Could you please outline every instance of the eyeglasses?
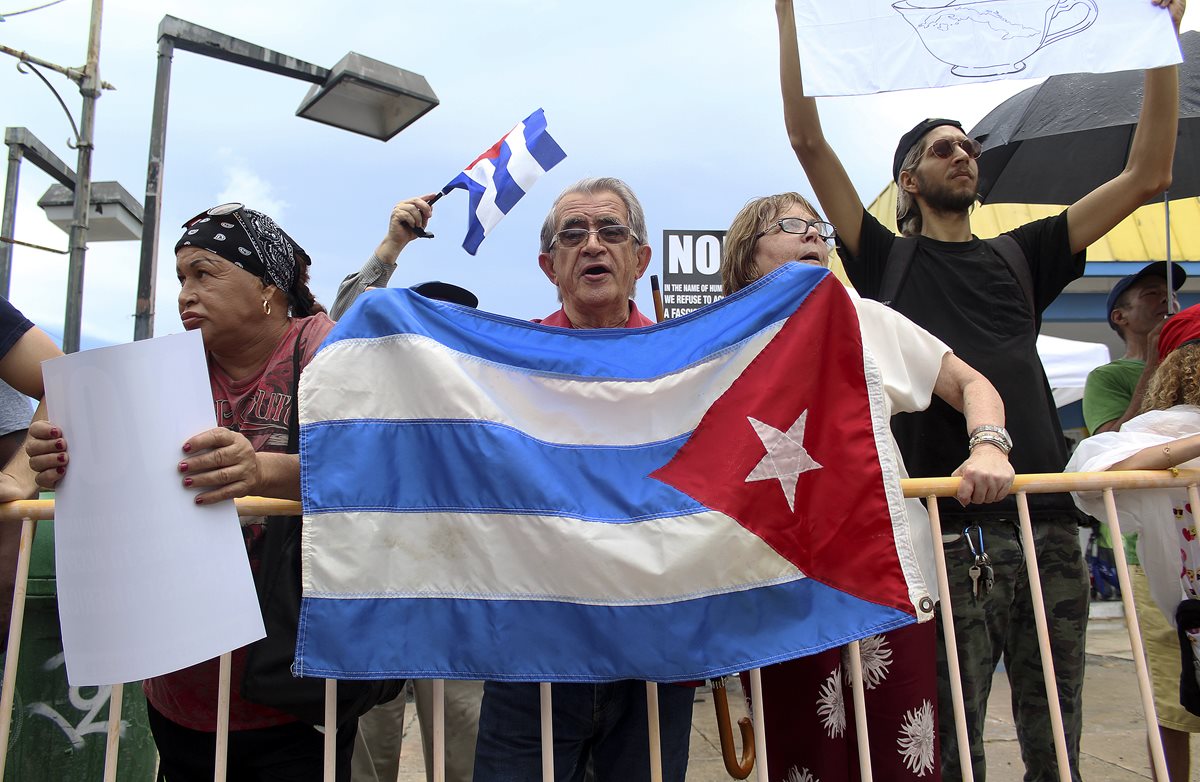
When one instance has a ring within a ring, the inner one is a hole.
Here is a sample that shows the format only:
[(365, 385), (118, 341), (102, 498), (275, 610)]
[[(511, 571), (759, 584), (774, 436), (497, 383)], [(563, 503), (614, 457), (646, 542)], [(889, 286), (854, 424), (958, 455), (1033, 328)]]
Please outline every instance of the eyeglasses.
[(232, 214), (244, 208), (244, 204), (234, 202), (230, 202), (213, 207), (198, 214), (184, 223), (182, 227), (187, 228), (206, 218), (223, 216)]
[(767, 227), (767, 228), (755, 235), (755, 239), (762, 237), (771, 231), (777, 226), (783, 232), (802, 235), (807, 233), (810, 228), (815, 229), (819, 237), (827, 241), (832, 240), (836, 234), (835, 226), (827, 222), (818, 220), (811, 220), (795, 217), (781, 218)]
[(931, 143), (926, 151), (942, 159), (947, 159), (953, 155), (955, 146), (959, 147), (972, 159), (978, 159), (982, 151), (982, 144), (974, 138), (965, 137), (960, 139), (941, 138)]
[(620, 244), (631, 238), (638, 242), (637, 237), (629, 227), (621, 225), (607, 225), (598, 229), (592, 230), (580, 228), (570, 228), (559, 231), (551, 242), (551, 248), (555, 243), (568, 248), (578, 246), (586, 242), (591, 235), (595, 235), (606, 244), (615, 245)]

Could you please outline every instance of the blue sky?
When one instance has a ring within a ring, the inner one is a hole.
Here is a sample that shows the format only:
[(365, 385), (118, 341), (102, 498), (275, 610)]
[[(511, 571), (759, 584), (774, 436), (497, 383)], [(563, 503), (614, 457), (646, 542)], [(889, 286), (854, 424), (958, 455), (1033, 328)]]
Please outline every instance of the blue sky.
[[(486, 309), (523, 318), (543, 316), (557, 308), (554, 290), (536, 265), (537, 231), (557, 191), (583, 176), (612, 175), (629, 181), (646, 208), (655, 270), (660, 267), (662, 229), (722, 229), (748, 197), (784, 190), (811, 192), (782, 130), (773, 3), (758, 0), (647, 3), (615, 0), (602, 4), (540, 0), (448, 0), (440, 3), (370, 2), (109, 0), (104, 12), (100, 75), (119, 89), (103, 94), (97, 109), (93, 179), (119, 181), (139, 199), (144, 192), (158, 22), (167, 13), (328, 68), (351, 50), (425, 75), (442, 104), (386, 144), (293, 116), (308, 84), (181, 51), (174, 60), (165, 166), (155, 334), (179, 332), (172, 249), (183, 220), (214, 204), (235, 199), (272, 214), (313, 257), (313, 289), (329, 305), (341, 277), (357, 269), (382, 237), (391, 205), (399, 199), (436, 190), (528, 113), (541, 106), (568, 158), (541, 180), (471, 258), (461, 249), (466, 217), (466, 193), (455, 192), (438, 203), (431, 228), (438, 239), (413, 243), (401, 257), (393, 286), (441, 278), (473, 289)], [(866, 202), (886, 185), (895, 139), (923, 116), (957, 116), (968, 127), (1028, 81), (821, 101), (825, 129)], [(93, 243), (88, 252), (84, 296), (84, 342), (123, 342), (132, 338), (138, 243)], [(0, 26), (0, 43), (67, 66), (84, 63), (90, 1), (69, 0), (53, 8), (8, 18)], [(0, 54), (0, 123), (26, 127), (74, 167), (68, 122), (49, 92), (34, 76), (18, 74), (13, 59)], [(67, 258), (17, 247), (10, 299), (46, 330), (62, 330)], [(22, 169), (16, 238), (66, 249), (67, 235), (47, 222), (35, 202), (52, 181), (28, 163)], [(77, 117), (81, 99), (71, 82), (51, 72), (49, 76)], [(0, 15), (39, 4), (37, 0), (0, 0)], [(637, 291), (643, 310), (650, 311), (648, 278)]]

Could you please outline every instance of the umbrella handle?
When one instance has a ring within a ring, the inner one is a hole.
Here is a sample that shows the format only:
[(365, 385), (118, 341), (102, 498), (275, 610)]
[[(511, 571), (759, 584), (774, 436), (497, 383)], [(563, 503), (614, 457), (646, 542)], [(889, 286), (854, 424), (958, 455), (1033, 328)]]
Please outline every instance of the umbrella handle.
[(755, 744), (753, 724), (749, 718), (742, 717), (738, 722), (742, 744), (742, 758), (738, 758), (734, 741), (727, 694), (723, 678), (712, 680), (712, 691), (714, 698), (714, 705), (723, 760), (726, 770), (734, 779), (745, 780), (753, 770), (755, 761)]

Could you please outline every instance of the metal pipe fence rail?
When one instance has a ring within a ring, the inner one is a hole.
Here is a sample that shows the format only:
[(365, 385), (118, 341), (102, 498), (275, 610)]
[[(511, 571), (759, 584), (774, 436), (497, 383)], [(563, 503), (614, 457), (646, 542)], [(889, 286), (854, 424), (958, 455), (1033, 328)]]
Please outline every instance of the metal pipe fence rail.
[[(1114, 498), (1114, 490), (1187, 488), (1194, 521), (1200, 526), (1200, 470), (1178, 470), (1017, 475), (1014, 486), (1023, 545), (1027, 554), (1035, 551), (1027, 494), (1096, 490), (1104, 493), (1107, 527), (1111, 531), (1125, 618), (1139, 684), (1152, 766), (1157, 779), (1168, 779), (1144, 648), (1141, 639)], [(4, 773), (12, 724), (15, 687), (31, 551), (37, 521), (54, 518), (54, 500), (31, 500), (0, 504), (0, 523), (21, 522), (20, 548), (0, 702), (0, 779)], [(1070, 782), (1067, 748), (1049, 644), (1048, 626), (1036, 556), (1026, 556), (1058, 765), (1060, 782)], [(953, 621), (943, 623), (963, 780), (974, 782)], [(943, 539), (936, 498), (955, 495), (958, 478), (909, 479), (902, 482), (905, 496), (927, 501), (934, 542)], [(857, 642), (849, 644), (852, 688), (863, 781), (872, 780), (861, 668)], [(230, 677), (229, 654), (221, 657), (214, 782), (225, 781)], [(123, 684), (112, 688), (107, 727), (103, 782), (116, 782)], [(301, 514), (299, 502), (248, 496), (236, 501), (240, 516), (284, 516)], [(435, 782), (445, 782), (444, 690), (440, 679), (435, 682), (433, 769)], [(552, 687), (544, 682), (541, 686), (543, 780), (553, 781)], [(662, 780), (656, 684), (647, 682), (651, 780)], [(755, 708), (756, 780), (767, 782), (768, 762), (761, 708)], [(950, 616), (951, 595), (947, 584), (945, 555), (941, 546), (934, 546), (943, 616)], [(334, 782), (336, 731), (325, 731), (324, 781)], [(326, 725), (336, 724), (336, 680), (326, 680)], [(757, 670), (751, 672), (751, 697), (755, 703), (762, 703), (761, 678)]]

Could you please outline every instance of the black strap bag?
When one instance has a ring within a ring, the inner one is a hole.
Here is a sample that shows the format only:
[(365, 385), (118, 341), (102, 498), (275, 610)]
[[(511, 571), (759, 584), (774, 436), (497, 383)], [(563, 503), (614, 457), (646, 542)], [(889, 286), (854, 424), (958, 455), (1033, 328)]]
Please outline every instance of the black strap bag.
[[(246, 666), (240, 688), (242, 698), (284, 711), (311, 725), (324, 725), (325, 679), (293, 676), (292, 665), (295, 655), (301, 603), (301, 517), (267, 517), (262, 544), (262, 556), (255, 582), (267, 636), (247, 646)], [(337, 725), (356, 718), (378, 704), (388, 702), (400, 694), (405, 680), (350, 680), (337, 682)], [(298, 386), (303, 332), (297, 338), (293, 354), (292, 407), (289, 419), (287, 453), (299, 453)]]
[(1200, 600), (1190, 598), (1182, 600), (1176, 609), (1176, 624), (1181, 656), (1180, 693), (1180, 703), (1190, 713), (1200, 716), (1200, 664), (1197, 660), (1187, 634), (1188, 630), (1200, 630)]

